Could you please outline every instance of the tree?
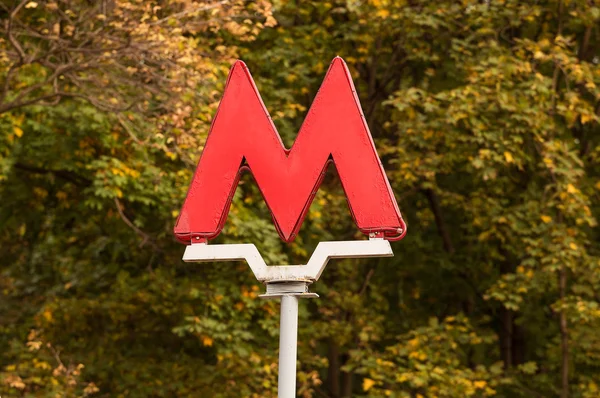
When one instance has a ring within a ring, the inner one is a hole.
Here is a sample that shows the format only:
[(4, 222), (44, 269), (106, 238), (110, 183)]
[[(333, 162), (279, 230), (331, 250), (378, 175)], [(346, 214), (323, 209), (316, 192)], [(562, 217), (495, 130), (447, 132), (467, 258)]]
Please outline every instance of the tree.
[[(394, 244), (395, 259), (333, 261), (314, 288), (322, 298), (300, 305), (299, 397), (443, 397), (594, 397), (598, 395), (600, 342), (598, 212), (600, 66), (599, 6), (595, 2), (555, 0), (526, 4), (518, 1), (302, 2), (287, 0), (275, 2), (198, 2), (74, 1), (3, 3), (5, 37), (0, 58), (4, 78), (0, 138), (0, 245), (2, 252), (0, 318), (0, 391), (3, 396), (63, 395), (261, 397), (275, 396), (278, 304), (257, 299), (261, 290), (245, 264), (190, 265), (179, 262), (182, 250), (170, 233), (216, 109), (228, 68), (237, 56), (247, 63), (286, 145), (291, 144), (332, 57), (340, 54), (349, 64), (370, 128), (409, 227), (406, 239)], [(318, 193), (299, 236), (292, 245), (281, 244), (252, 177), (244, 176), (219, 242), (254, 242), (271, 263), (302, 263), (320, 240), (361, 238), (351, 221), (340, 184), (332, 168)], [(71, 51), (83, 43), (88, 52)]]

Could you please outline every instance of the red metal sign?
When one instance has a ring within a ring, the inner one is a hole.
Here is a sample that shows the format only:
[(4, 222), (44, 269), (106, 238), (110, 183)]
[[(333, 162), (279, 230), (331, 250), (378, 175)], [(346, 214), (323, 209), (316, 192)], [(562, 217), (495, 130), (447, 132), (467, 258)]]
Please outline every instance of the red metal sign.
[(318, 93), (291, 149), (285, 148), (245, 64), (238, 60), (231, 69), (222, 99), (215, 117), (202, 155), (174, 230), (176, 237), (182, 242), (188, 244), (194, 240), (215, 238), (223, 228), (241, 172), (246, 169), (252, 173), (271, 212), (280, 237), (288, 243), (294, 240), (324, 175), (328, 162), (333, 161), (340, 177), (354, 221), (362, 232), (367, 234), (377, 232), (390, 241), (401, 239), (406, 233), (406, 228), (387, 178), (378, 156), (361, 108), (348, 68), (342, 58), (336, 57), (332, 62)]

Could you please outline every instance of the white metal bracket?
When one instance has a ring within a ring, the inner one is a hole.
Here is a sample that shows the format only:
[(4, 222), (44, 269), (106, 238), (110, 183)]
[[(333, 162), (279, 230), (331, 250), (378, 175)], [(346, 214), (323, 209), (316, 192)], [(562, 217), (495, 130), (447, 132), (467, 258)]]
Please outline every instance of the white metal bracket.
[(320, 242), (306, 265), (280, 265), (268, 266), (254, 244), (225, 244), (209, 245), (205, 242), (194, 243), (186, 247), (183, 260), (187, 262), (206, 262), (230, 260), (245, 260), (258, 280), (266, 284), (266, 293), (260, 296), (264, 298), (281, 298), (281, 308), (279, 352), (278, 398), (292, 398), (296, 396), (296, 372), (298, 325), (298, 299), (318, 297), (318, 294), (308, 292), (308, 285), (318, 280), (330, 259), (339, 258), (392, 257), (393, 253), (389, 241), (373, 235), (369, 240), (357, 241), (344, 241)]
[(339, 258), (392, 257), (393, 253), (389, 242), (381, 238), (371, 238), (370, 240), (352, 241), (342, 241), (320, 242), (306, 265), (267, 265), (254, 244), (222, 244), (210, 245), (204, 242), (187, 246), (182, 261), (191, 262), (205, 262), (235, 260), (245, 260), (249, 265), (256, 278), (267, 285), (267, 294), (263, 297), (275, 297), (292, 294), (308, 297), (316, 297), (316, 295), (308, 292), (307, 285), (318, 280), (330, 259)]

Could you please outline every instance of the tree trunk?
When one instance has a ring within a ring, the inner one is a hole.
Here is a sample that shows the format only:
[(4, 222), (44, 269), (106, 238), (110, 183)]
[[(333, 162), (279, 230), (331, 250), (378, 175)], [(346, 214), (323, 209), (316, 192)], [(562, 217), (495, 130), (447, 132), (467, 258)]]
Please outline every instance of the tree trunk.
[[(567, 316), (565, 311), (563, 308), (560, 313), (560, 327), (561, 343), (562, 365), (561, 373), (562, 379), (561, 398), (568, 398), (569, 394), (569, 349), (567, 321)], [(563, 303), (566, 295), (567, 275), (566, 267), (562, 264), (559, 276), (559, 286), (561, 303)]]
[(327, 389), (329, 393), (331, 398), (340, 398), (340, 369), (339, 348), (336, 342), (331, 339), (329, 341), (328, 354), (328, 358), (329, 362), (327, 380)]
[(342, 376), (342, 392), (341, 397), (344, 398), (350, 398), (352, 397), (353, 377), (353, 372), (348, 373), (343, 371)]
[(525, 330), (523, 326), (513, 323), (513, 328), (512, 351), (512, 355), (513, 365), (519, 365), (525, 363), (525, 349), (526, 345), (525, 336)]
[(500, 342), (501, 350), (501, 355), (504, 365), (505, 369), (509, 369), (513, 364), (513, 355), (512, 357), (513, 349), (513, 312), (503, 307), (502, 306), (501, 315), (501, 338)]
[(452, 254), (455, 252), (454, 246), (453, 246), (449, 231), (446, 225), (443, 217), (441, 208), (438, 197), (433, 190), (429, 189), (425, 189), (424, 192), (430, 204), (430, 207), (434, 215), (439, 234), (442, 239), (444, 248), (447, 253)]

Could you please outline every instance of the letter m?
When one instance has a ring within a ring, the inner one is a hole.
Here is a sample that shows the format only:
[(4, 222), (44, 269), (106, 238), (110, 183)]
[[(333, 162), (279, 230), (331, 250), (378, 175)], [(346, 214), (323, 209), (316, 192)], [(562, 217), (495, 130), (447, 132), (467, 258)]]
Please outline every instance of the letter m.
[(250, 169), (271, 213), (280, 236), (286, 243), (294, 240), (324, 175), (328, 162), (333, 161), (340, 177), (354, 221), (363, 233), (376, 233), (388, 239), (401, 239), (407, 231), (364, 118), (348, 68), (340, 57), (333, 60), (317, 95), (291, 149), (285, 148), (245, 64), (238, 60), (231, 69), (222, 99), (214, 119), (200, 160), (174, 231), (180, 241), (188, 244), (195, 239), (211, 239), (217, 236), (223, 228), (242, 169)]

